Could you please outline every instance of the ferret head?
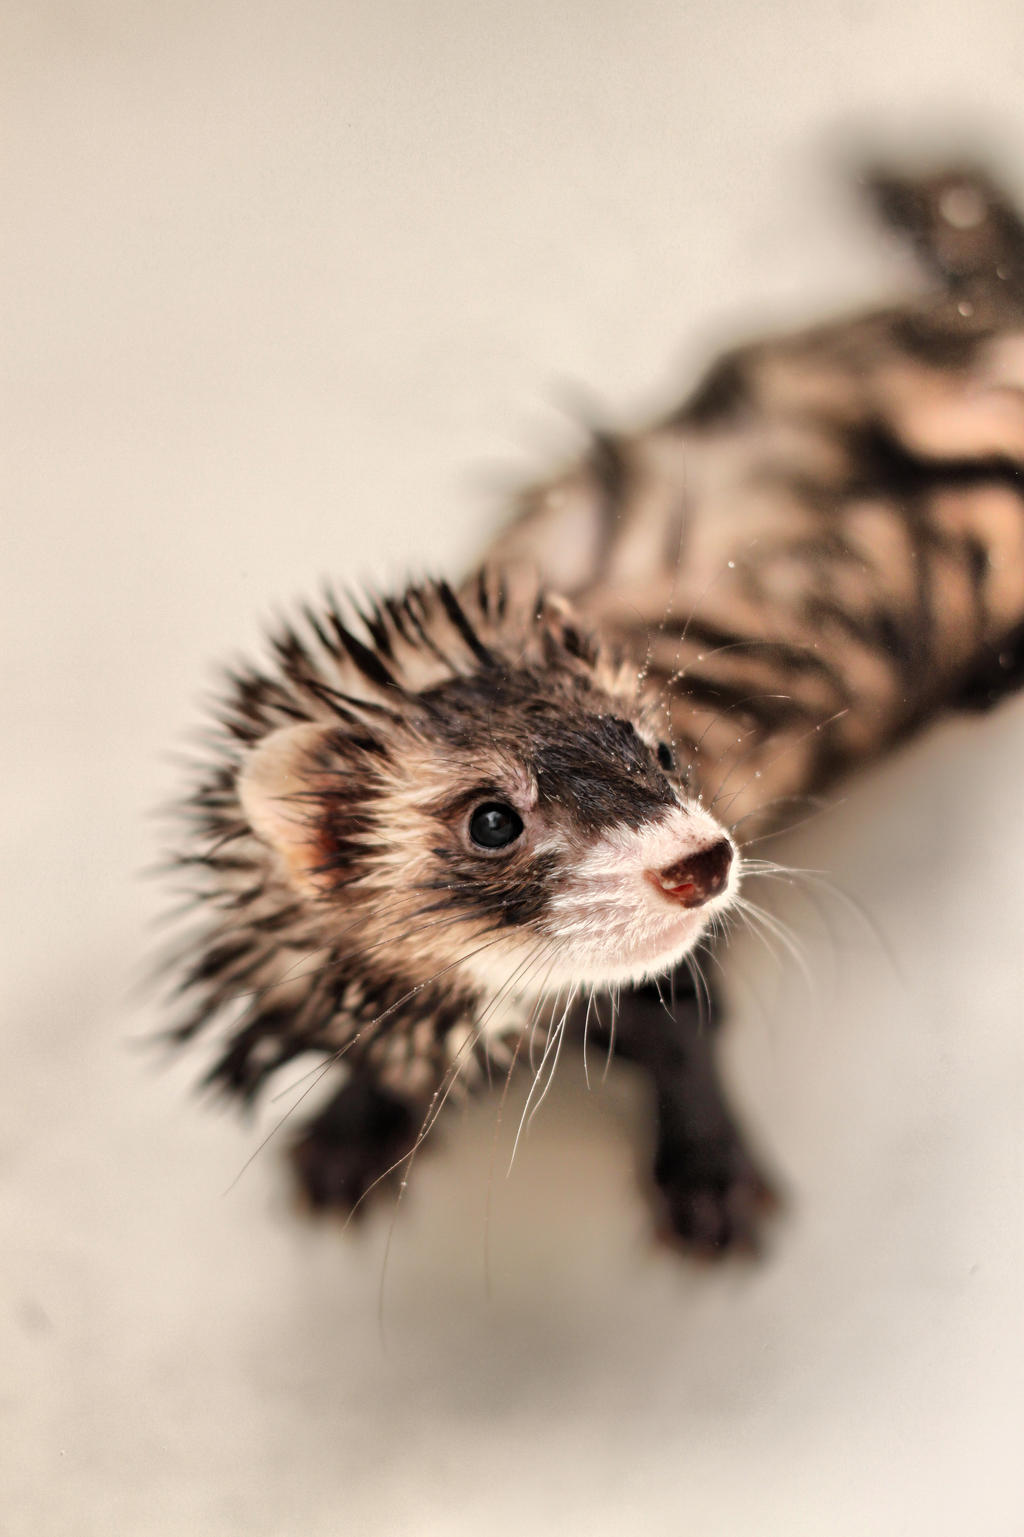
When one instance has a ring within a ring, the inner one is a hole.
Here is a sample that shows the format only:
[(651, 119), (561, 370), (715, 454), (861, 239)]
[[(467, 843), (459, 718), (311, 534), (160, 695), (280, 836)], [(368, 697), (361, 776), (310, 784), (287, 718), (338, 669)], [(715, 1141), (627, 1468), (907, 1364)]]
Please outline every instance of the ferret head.
[(290, 632), (276, 641), (277, 673), (237, 676), (223, 720), (231, 742), (225, 758), (192, 801), (216, 846), (204, 857), (228, 912), (210, 948), (227, 953), (227, 966), (198, 963), (209, 1018), (226, 983), (250, 979), (286, 1001), (300, 1031), (307, 1023), (341, 1041), (341, 1019), (445, 1010), (447, 1019), (478, 1017), (504, 993), (526, 998), (562, 988), (638, 981), (669, 970), (694, 946), (713, 915), (729, 903), (736, 879), (732, 844), (711, 815), (687, 795), (670, 744), (659, 738), (636, 674), (581, 629), (565, 605), (485, 574), (457, 597), (444, 583), (409, 589), (400, 599), (376, 603), (364, 617), (361, 641), (331, 604), (308, 616), (308, 640)]

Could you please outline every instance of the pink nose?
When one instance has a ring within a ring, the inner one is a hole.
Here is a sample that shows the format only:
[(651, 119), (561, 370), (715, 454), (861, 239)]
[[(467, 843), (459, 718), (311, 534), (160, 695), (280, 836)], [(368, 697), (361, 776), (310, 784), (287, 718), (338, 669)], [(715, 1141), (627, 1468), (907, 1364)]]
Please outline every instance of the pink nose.
[(686, 908), (697, 908), (718, 895), (725, 889), (733, 857), (733, 848), (729, 841), (723, 838), (705, 850), (688, 856), (660, 871), (649, 873), (653, 883), (661, 889), (665, 896)]

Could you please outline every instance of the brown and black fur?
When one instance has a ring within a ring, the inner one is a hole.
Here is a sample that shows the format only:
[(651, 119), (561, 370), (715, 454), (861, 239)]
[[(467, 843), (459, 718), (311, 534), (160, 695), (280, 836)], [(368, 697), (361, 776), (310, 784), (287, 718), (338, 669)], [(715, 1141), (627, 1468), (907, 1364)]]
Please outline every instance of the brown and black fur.
[[(1024, 523), (1020, 517), (1024, 450), (1024, 233), (1015, 212), (986, 176), (965, 169), (911, 182), (877, 173), (867, 181), (884, 215), (915, 242), (938, 281), (914, 306), (871, 313), (743, 346), (716, 363), (683, 404), (638, 433), (599, 437), (590, 456), (526, 496), (520, 514), (487, 553), (493, 560), (530, 562), (602, 629), (625, 640), (663, 689), (676, 741), (706, 793), (727, 795), (734, 813), (758, 815), (774, 801), (820, 788), (952, 704), (984, 702), (1015, 685), (1019, 672), (1024, 580)], [(942, 208), (974, 220), (966, 229), (948, 223)]]
[[(987, 708), (1024, 680), (1024, 229), (1014, 208), (986, 175), (967, 166), (914, 179), (877, 171), (864, 179), (884, 220), (914, 243), (929, 279), (918, 301), (743, 345), (720, 359), (680, 405), (638, 432), (597, 435), (587, 456), (525, 495), (514, 519), (485, 553), (490, 572), (530, 567), (583, 617), (561, 627), (556, 646), (579, 672), (606, 650), (626, 655), (690, 790), (744, 841), (948, 708)], [(408, 1095), (381, 1070), (391, 1043), (413, 1038), (395, 980), (385, 965), (369, 993), (352, 1001), (335, 975), (296, 1013), (287, 997), (238, 1023), (213, 1076), (248, 1095), (283, 1061), (308, 1048), (328, 1053), (352, 1038), (350, 1079), (298, 1144), (298, 1169), (314, 1205), (348, 1207), (415, 1141), (425, 1098), (441, 1079), (440, 1045), (454, 1001), (443, 983), (416, 1017), (437, 1019), (434, 1063), (422, 1095)], [(668, 1226), (681, 1239), (714, 1253), (752, 1240), (767, 1188), (731, 1122), (714, 1073), (712, 1037), (700, 1027), (692, 984), (678, 975), (672, 1020), (656, 988), (640, 988), (622, 1002), (614, 1050), (650, 1072), (660, 1121), (655, 1176)], [(490, 665), (489, 617), (449, 594), (443, 605), (473, 668), (436, 716), (436, 730), (458, 733), (461, 721), (493, 714), (495, 730), (516, 733), (523, 699)], [(290, 636), (279, 644), (278, 671), (237, 680), (226, 723), (240, 740), (295, 707), (294, 688), (338, 711), (355, 707), (311, 675), (304, 643)], [(185, 989), (200, 999), (183, 1035), (206, 1023), (224, 998), (261, 975), (254, 956), (269, 940), (243, 919), (230, 938), (199, 951)], [(353, 641), (335, 614), (320, 620), (319, 641), (382, 688), (400, 605), (369, 614), (365, 644)], [(205, 833), (224, 841), (196, 857), (207, 872), (236, 858), (221, 816), (233, 797), (230, 754), (192, 800)], [(328, 842), (341, 874), (357, 862), (369, 829), (360, 822)], [(380, 750), (372, 716), (357, 707), (363, 765)], [(570, 753), (557, 793), (582, 800), (577, 755)], [(544, 751), (558, 757), (562, 719), (557, 711)], [(358, 1024), (395, 1009), (362, 1040)]]

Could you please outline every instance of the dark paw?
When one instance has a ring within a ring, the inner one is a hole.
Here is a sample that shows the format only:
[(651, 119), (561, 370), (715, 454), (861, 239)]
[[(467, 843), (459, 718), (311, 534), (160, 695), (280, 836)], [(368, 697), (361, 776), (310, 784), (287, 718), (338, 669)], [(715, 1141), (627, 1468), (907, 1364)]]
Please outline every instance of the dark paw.
[(355, 1217), (365, 1210), (373, 1196), (398, 1184), (406, 1170), (404, 1160), (414, 1147), (421, 1120), (404, 1102), (370, 1085), (354, 1081), (345, 1086), (291, 1148), (291, 1162), (303, 1200), (314, 1213), (336, 1212)]
[(736, 1254), (755, 1255), (762, 1249), (762, 1230), (766, 1216), (780, 1204), (776, 1191), (737, 1141), (721, 1146), (661, 1149), (655, 1167), (655, 1179), (659, 1191), (663, 1237), (701, 1258), (714, 1259)]

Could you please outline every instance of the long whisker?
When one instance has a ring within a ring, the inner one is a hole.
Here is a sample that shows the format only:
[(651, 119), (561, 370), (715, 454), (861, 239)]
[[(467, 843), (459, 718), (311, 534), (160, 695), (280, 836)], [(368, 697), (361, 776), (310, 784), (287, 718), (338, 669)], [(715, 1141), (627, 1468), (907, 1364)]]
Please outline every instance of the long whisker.
[(601, 1079), (602, 1085), (606, 1082), (615, 1050), (615, 1038), (620, 1004), (621, 990), (617, 984), (609, 989), (609, 996), (611, 1007), (611, 1022), (608, 1037), (608, 1043), (605, 1061)]
[(589, 987), (587, 1005), (583, 1023), (582, 1038), (582, 1053), (585, 1085), (589, 1093), (591, 1088), (588, 1063), (588, 1032), (591, 1013), (594, 1004), (596, 985)]
[(554, 1049), (557, 1061), (557, 1044), (559, 1037), (559, 1032), (553, 1025), (554, 1012), (557, 1007), (560, 994), (556, 992), (552, 1001), (552, 1007), (547, 1030), (546, 1042), (539, 1066), (535, 1072), (520, 1119), (509, 1162), (507, 1174), (511, 1173), (520, 1141), (541, 1075), (550, 1055)]
[(799, 888), (804, 885), (815, 885), (853, 913), (862, 923), (879, 947), (897, 978), (905, 985), (907, 978), (884, 930), (866, 906), (819, 870), (792, 867), (757, 859), (749, 861), (744, 855), (744, 872), (749, 864), (751, 878), (775, 879)]
[(712, 1014), (713, 1007), (711, 991), (704, 973), (697, 950), (691, 950), (684, 958), (684, 962), (693, 979), (698, 1010), (698, 1029), (702, 1033), (708, 1028)]
[[(466, 1062), (470, 1060), (483, 1035), (488, 1009), (477, 1023), (477, 1027), (466, 1034), (434, 1092), (412, 1147), (402, 1154), (387, 1168), (380, 1172), (362, 1193), (346, 1219), (346, 1227), (361, 1205), (381, 1182), (403, 1165), (410, 1166), (418, 1150), (436, 1122)], [(408, 1168), (401, 1185), (399, 1200), (407, 1182)], [(507, 979), (498, 996), (506, 990), (510, 979)]]
[[(849, 708), (845, 707), (819, 722), (787, 743), (781, 751), (761, 765), (759, 773), (772, 766), (796, 747), (845, 716), (849, 713)], [(745, 762), (749, 761), (756, 747), (741, 756), (733, 763), (708, 806), (709, 811), (716, 805), (733, 773)], [(728, 799), (729, 804), (748, 787), (752, 781), (749, 777)]]
[[(700, 750), (707, 735), (710, 730), (724, 720), (727, 715), (757, 700), (777, 700), (791, 702), (793, 696), (780, 693), (771, 693), (760, 691), (743, 697), (718, 711), (712, 716), (694, 744), (696, 750)], [(746, 732), (748, 736), (754, 733)]]
[(566, 1029), (569, 1012), (578, 992), (578, 986), (574, 985), (570, 990), (562, 1015), (555, 1029), (556, 1045), (551, 1066), (546, 1082), (529, 1115), (526, 1125), (527, 1132), (547, 1095), (556, 1073)]
[[(498, 1104), (489, 1160), (485, 1205), (484, 1228), (484, 1264), (485, 1282), (488, 1298), (491, 1294), (490, 1273), (490, 1237), (494, 1176), (500, 1132), (503, 1120), (504, 1110), (514, 1071), (518, 1062), (525, 1036), (525, 1031), (519, 1031), (516, 1036), (515, 1046), (511, 1057)], [(557, 946), (557, 942), (549, 940), (531, 970), (523, 980), (524, 987)]]
[(756, 933), (761, 929), (773, 936), (791, 957), (803, 976), (809, 988), (813, 991), (813, 978), (804, 952), (782, 921), (745, 897), (738, 897), (734, 903), (734, 910), (739, 914), (745, 915)]
[(434, 1093), (412, 1146), (374, 1179), (361, 1194), (345, 1221), (346, 1228), (364, 1201), (388, 1176), (399, 1169), (403, 1169), (389, 1226), (383, 1255), (378, 1295), (378, 1323), (383, 1332), (384, 1288), (387, 1268), (400, 1206), (406, 1190), (416, 1154), (432, 1130), (455, 1086), (462, 1070), (471, 1059), (484, 1033), (486, 1017), (505, 994), (523, 968), (546, 945), (544, 941), (511, 974), (480, 1017), (476, 1029), (465, 1036)]
[(753, 817), (763, 816), (773, 808), (789, 805), (810, 805), (813, 809), (807, 816), (794, 823), (786, 823), (782, 826), (748, 840), (741, 838), (745, 850), (766, 839), (784, 835), (836, 806), (843, 804), (842, 800), (834, 801), (811, 795), (789, 794), (775, 797), (760, 804), (728, 824), (728, 830), (735, 835), (740, 827)]

